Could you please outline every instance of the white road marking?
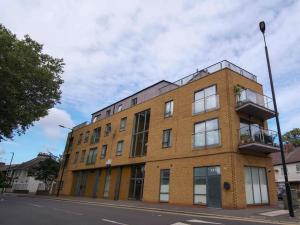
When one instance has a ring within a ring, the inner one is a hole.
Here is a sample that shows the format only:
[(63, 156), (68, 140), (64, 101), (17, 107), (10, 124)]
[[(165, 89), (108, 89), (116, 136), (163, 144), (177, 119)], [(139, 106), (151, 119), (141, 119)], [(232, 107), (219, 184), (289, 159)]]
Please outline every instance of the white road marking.
[(61, 209), (57, 208), (53, 208), (53, 210), (60, 211), (65, 213), (74, 214), (72, 215), (82, 216), (83, 214), (82, 213), (78, 213), (71, 211)]
[(260, 213), (260, 215), (274, 217), (272, 216), (277, 216), (281, 215), (288, 214), (288, 210), (276, 210), (274, 211), (267, 212), (263, 213)]
[(41, 205), (29, 203), (29, 205), (30, 205), (41, 208), (42, 206)]
[(159, 217), (162, 215), (157, 215)]
[(212, 224), (220, 224), (222, 223), (212, 222), (202, 220), (194, 219), (193, 219), (191, 220), (187, 220), (187, 222), (195, 223), (199, 223)]
[(102, 219), (102, 221), (108, 222), (121, 225), (127, 225), (127, 224), (115, 221), (106, 219)]
[(189, 224), (184, 223), (180, 222), (175, 223), (171, 224), (172, 225), (191, 225)]

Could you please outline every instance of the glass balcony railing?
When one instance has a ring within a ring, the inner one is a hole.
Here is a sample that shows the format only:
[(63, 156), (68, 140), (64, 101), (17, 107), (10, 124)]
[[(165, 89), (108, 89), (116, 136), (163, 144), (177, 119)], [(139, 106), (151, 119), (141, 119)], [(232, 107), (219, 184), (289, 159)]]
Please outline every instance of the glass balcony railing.
[(210, 96), (197, 100), (192, 104), (192, 111), (193, 115), (194, 115), (205, 112), (213, 110), (219, 108), (219, 95), (210, 95)]
[(192, 144), (193, 148), (202, 148), (210, 146), (219, 145), (221, 141), (221, 136), (220, 129), (216, 129), (214, 130), (213, 130), (201, 132), (196, 133), (192, 135)]
[(262, 128), (256, 125), (251, 125), (247, 126), (240, 128), (239, 133), (239, 141), (240, 145), (252, 143), (258, 143), (277, 147), (278, 145), (279, 144), (275, 142), (275, 140), (277, 136), (277, 132), (265, 129)]
[(245, 89), (236, 94), (236, 102), (238, 107), (244, 104), (249, 103), (254, 103), (270, 110), (274, 111), (274, 107), (272, 98), (269, 97), (264, 95), (259, 94), (253, 91), (248, 89)]

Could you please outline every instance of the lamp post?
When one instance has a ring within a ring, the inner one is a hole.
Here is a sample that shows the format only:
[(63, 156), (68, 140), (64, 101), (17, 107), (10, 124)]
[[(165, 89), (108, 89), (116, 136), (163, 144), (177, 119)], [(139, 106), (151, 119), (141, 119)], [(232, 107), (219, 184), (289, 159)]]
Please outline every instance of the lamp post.
[(260, 31), (262, 32), (264, 40), (266, 58), (267, 62), (269, 76), (271, 88), (275, 114), (277, 128), (278, 132), (278, 136), (282, 161), (284, 175), (285, 181), (285, 185), (287, 198), (289, 213), (290, 217), (294, 217), (293, 205), (292, 202), (290, 185), (288, 181), (287, 169), (285, 159), (281, 134), (281, 131), (279, 119), (277, 106), (274, 88), (272, 75), (269, 57), (268, 50), (265, 37), (265, 31), (266, 27), (264, 21), (261, 21), (259, 24)]
[[(5, 175), (4, 184), (4, 185), (6, 185), (7, 180), (8, 176), (7, 176), (11, 168), (11, 166), (14, 156), (14, 152), (11, 152), (12, 154), (9, 166), (7, 171)], [(5, 189), (5, 186), (4, 186), (2, 189), (2, 193), (4, 193)], [(10, 181), (11, 183), (11, 178)]]
[[(57, 190), (56, 197), (59, 197), (61, 186), (62, 181), (65, 168), (66, 166), (67, 158), (66, 156), (64, 160), (64, 155), (63, 157), (63, 161), (62, 159), (61, 165), (62, 169), (60, 178)], [(73, 133), (73, 129), (66, 127), (62, 125), (59, 125), (59, 127), (71, 130), (70, 136), (68, 142), (67, 151), (69, 150), (71, 141), (70, 141), (72, 137)]]

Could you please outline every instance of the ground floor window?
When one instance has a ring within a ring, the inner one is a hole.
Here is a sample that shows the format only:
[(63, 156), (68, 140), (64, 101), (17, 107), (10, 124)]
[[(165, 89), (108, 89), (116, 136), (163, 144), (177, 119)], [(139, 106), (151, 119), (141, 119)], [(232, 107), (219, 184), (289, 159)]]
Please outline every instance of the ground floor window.
[(220, 179), (221, 181), (220, 172), (220, 167), (218, 166), (212, 166), (210, 167), (202, 167), (194, 168), (194, 204), (200, 204), (207, 205), (213, 207), (220, 207), (221, 203), (221, 188)]
[(168, 169), (162, 169), (160, 172), (160, 201), (163, 202), (168, 202), (169, 200), (169, 186), (170, 174), (170, 170)]
[(106, 198), (110, 197), (109, 196), (109, 190), (111, 175), (111, 169), (109, 169), (111, 168), (107, 169), (106, 174), (104, 188), (104, 192), (103, 196)]
[(245, 178), (245, 184), (246, 200), (247, 204), (268, 204), (269, 202), (267, 181), (266, 170), (265, 168), (253, 167), (248, 167), (248, 166), (244, 168)]

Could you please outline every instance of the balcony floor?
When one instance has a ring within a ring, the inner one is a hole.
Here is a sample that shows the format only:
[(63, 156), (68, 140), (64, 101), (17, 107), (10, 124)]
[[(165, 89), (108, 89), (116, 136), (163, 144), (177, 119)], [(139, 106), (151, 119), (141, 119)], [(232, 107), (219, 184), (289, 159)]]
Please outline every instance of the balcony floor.
[(255, 103), (251, 102), (244, 102), (246, 103), (241, 103), (236, 107), (236, 111), (244, 113), (260, 119), (265, 120), (275, 117), (275, 112), (272, 110), (264, 107)]
[(240, 144), (239, 146), (239, 150), (246, 153), (252, 153), (250, 152), (260, 153), (264, 153), (266, 154), (276, 152), (280, 150), (280, 148), (276, 146), (265, 144), (255, 142), (251, 142), (251, 143)]

